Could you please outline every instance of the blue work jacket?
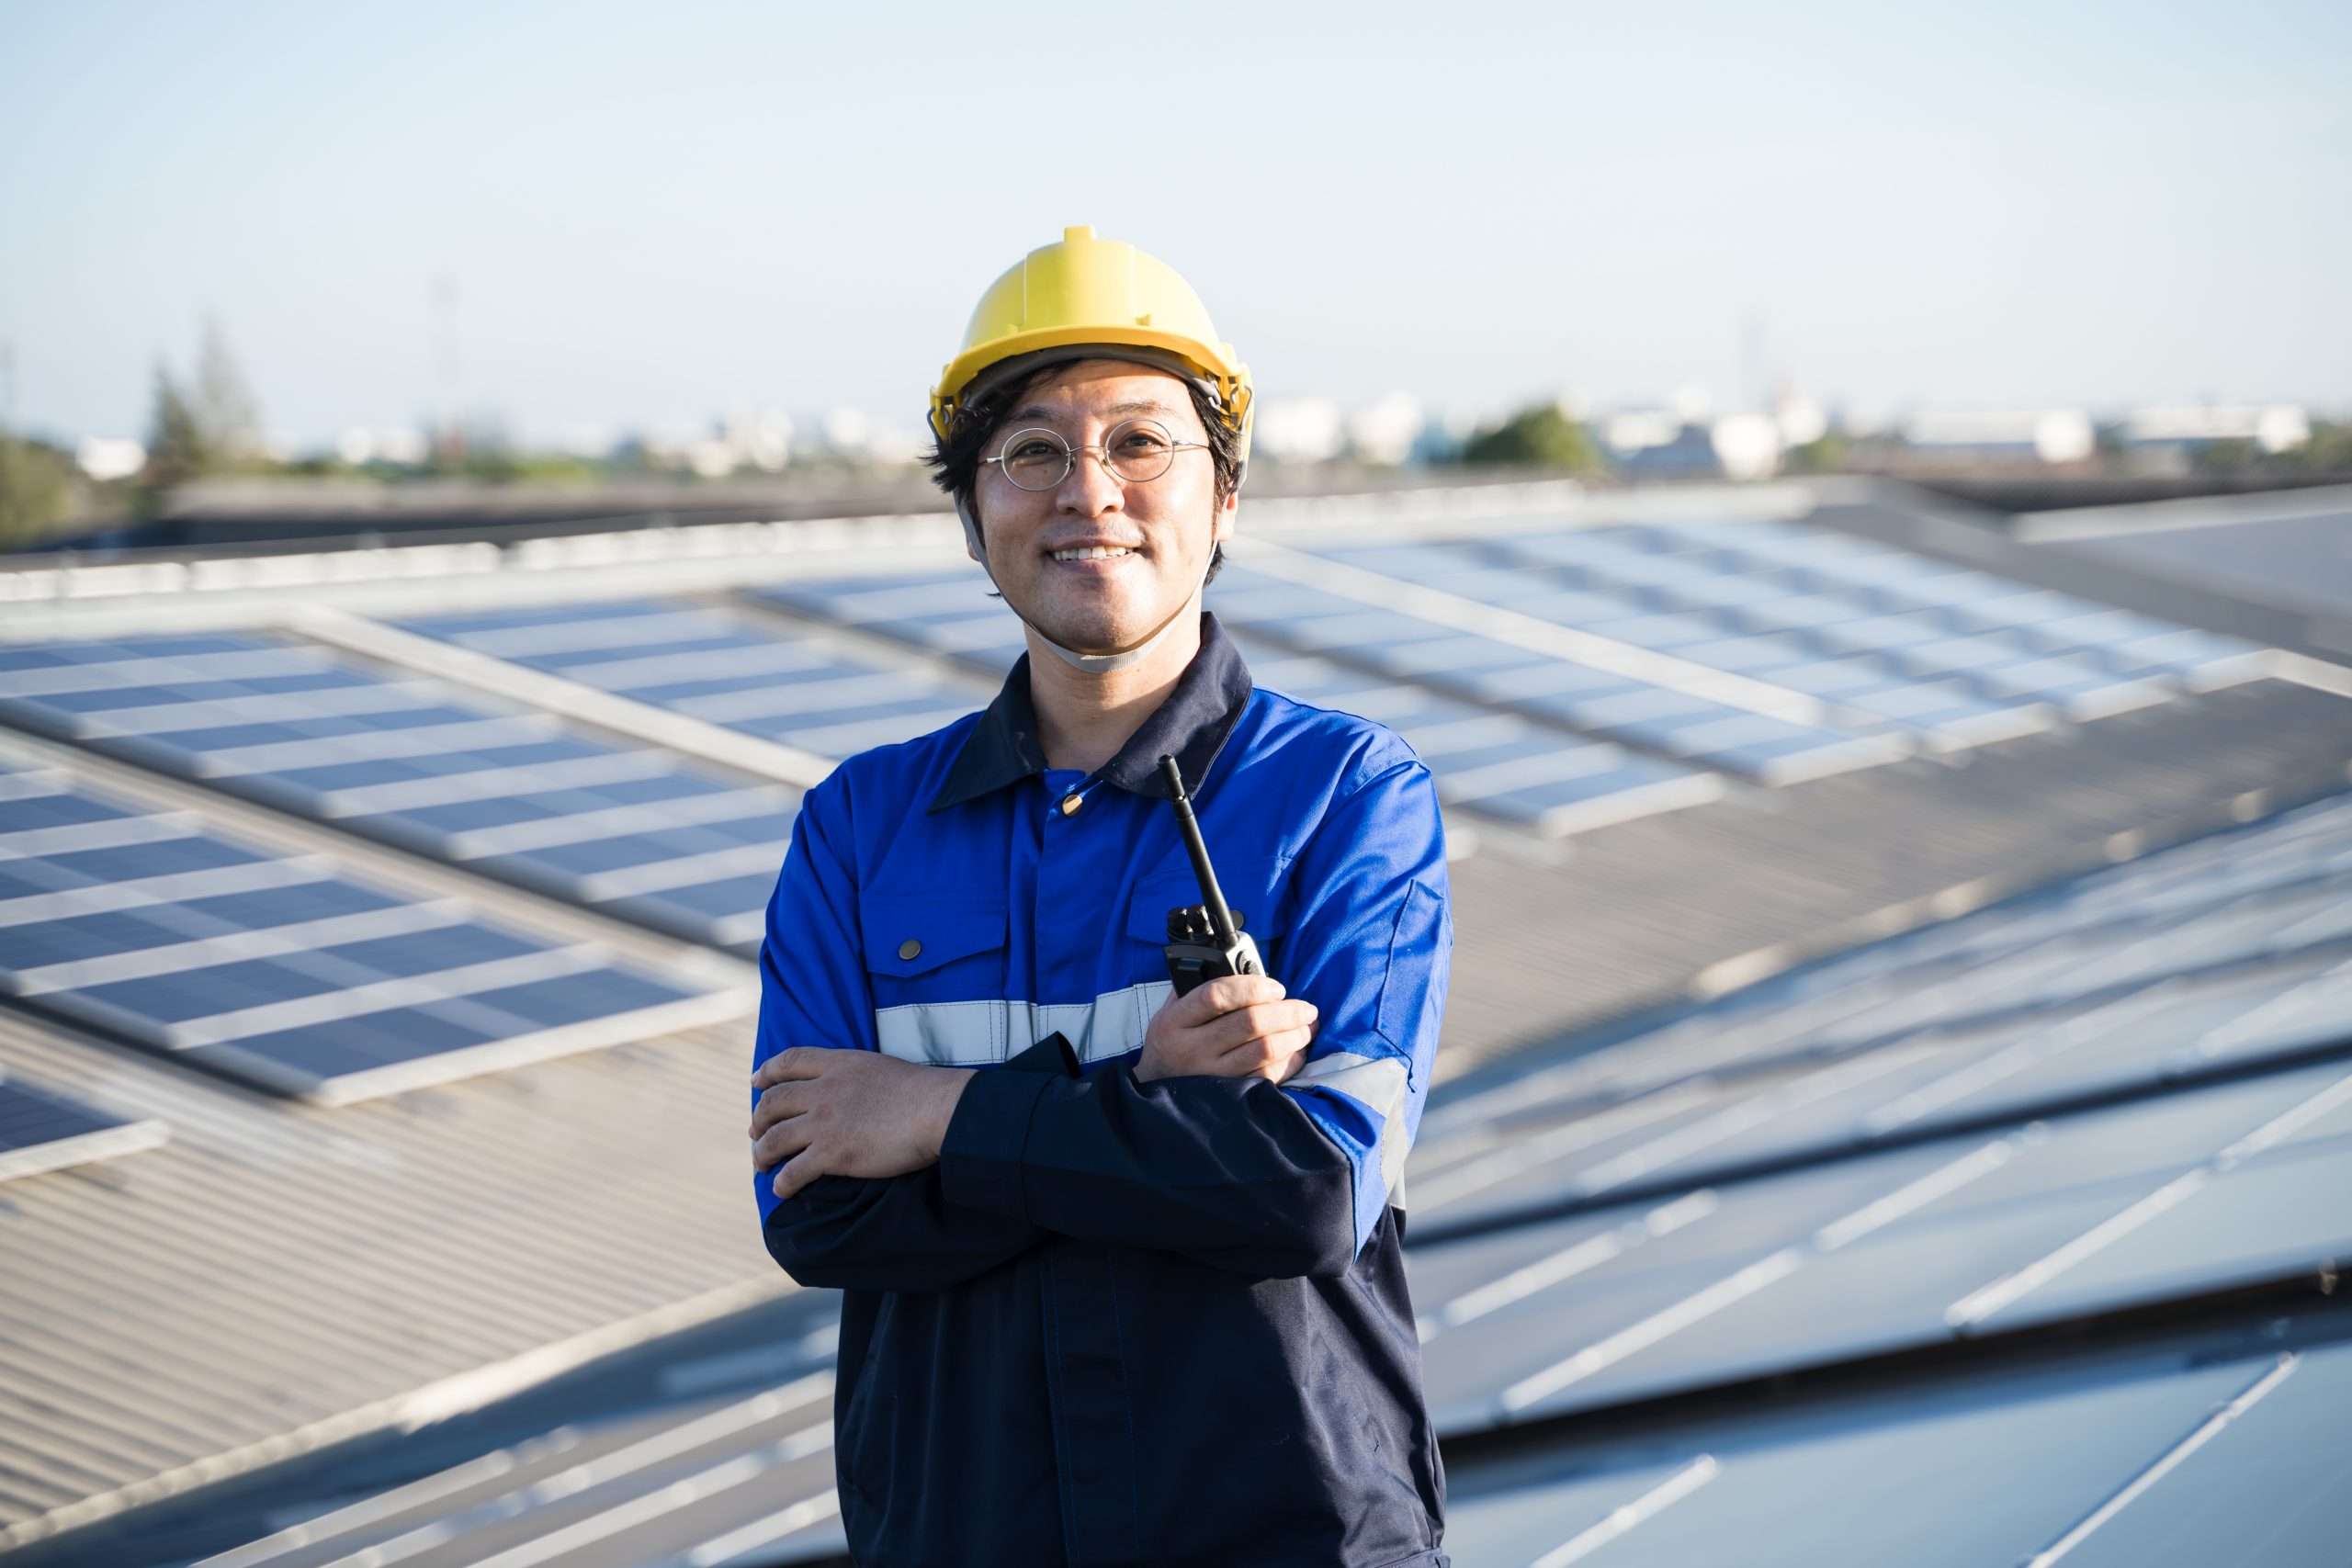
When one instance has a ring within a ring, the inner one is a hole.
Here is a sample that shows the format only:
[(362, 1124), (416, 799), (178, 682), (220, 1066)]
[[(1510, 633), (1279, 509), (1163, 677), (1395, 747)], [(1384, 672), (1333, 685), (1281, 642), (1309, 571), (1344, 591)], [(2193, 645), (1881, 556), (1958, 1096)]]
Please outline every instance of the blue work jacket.
[[(805, 797), (769, 913), (756, 1060), (793, 1045), (880, 1050), (912, 1062), (975, 1067), (933, 1168), (883, 1180), (822, 1177), (787, 1201), (756, 1179), (767, 1248), (797, 1281), (844, 1292), (835, 1402), (840, 1498), (851, 1549), (864, 1568), (1151, 1565), (1442, 1568), (1442, 1470), (1420, 1387), (1418, 1345), (1403, 1267), (1400, 1171), (1430, 1083), (1453, 938), (1441, 821), (1431, 777), (1407, 745), (1382, 726), (1253, 688), (1235, 646), (1204, 614), (1203, 648), (1169, 697), (1114, 760), (1091, 776), (1045, 765), (1023, 659), (989, 707), (932, 734), (852, 758)], [(1290, 1081), (1133, 1077), (1148, 1021), (1171, 994), (1163, 952), (1170, 909), (1201, 898), (1156, 761), (1176, 756), (1225, 891), (1277, 979), (1319, 1010), (1306, 1066)]]

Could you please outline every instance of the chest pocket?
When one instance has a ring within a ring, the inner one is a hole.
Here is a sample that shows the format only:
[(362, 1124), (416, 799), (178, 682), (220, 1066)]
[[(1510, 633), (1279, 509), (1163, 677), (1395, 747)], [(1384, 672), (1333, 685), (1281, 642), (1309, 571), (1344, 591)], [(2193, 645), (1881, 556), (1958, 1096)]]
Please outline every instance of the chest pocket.
[(935, 1065), (980, 1066), (1007, 1060), (1013, 1033), (1006, 1002), (1008, 917), (1004, 903), (965, 903), (933, 896), (881, 895), (862, 897), (859, 905), (864, 955), (881, 1050), (902, 1059)]
[[(1164, 982), (1168, 976), (1161, 951), (1168, 942), (1168, 919), (1170, 909), (1201, 902), (1201, 892), (1187, 866), (1178, 877), (1153, 877), (1140, 886), (1129, 902), (1125, 931), (1131, 942), (1148, 944), (1152, 951), (1148, 964), (1152, 977)], [(1270, 973), (1279, 976), (1279, 938), (1287, 918), (1284, 880), (1278, 875), (1252, 880), (1229, 879), (1220, 875), (1220, 886), (1229, 907), (1241, 918), (1241, 930), (1254, 940)]]

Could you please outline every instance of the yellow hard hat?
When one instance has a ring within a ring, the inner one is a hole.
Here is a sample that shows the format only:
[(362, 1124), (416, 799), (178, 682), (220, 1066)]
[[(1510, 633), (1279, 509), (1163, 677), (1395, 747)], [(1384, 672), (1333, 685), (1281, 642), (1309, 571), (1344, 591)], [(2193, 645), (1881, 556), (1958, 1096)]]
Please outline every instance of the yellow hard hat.
[(1197, 294), (1167, 265), (1124, 242), (1099, 240), (1091, 227), (1066, 227), (1061, 241), (1034, 250), (989, 285), (971, 316), (959, 354), (946, 365), (931, 396), (930, 423), (944, 441), (959, 408), (995, 368), (1019, 357), (1027, 365), (1091, 357), (1085, 348), (1107, 349), (1101, 356), (1133, 359), (1198, 378), (1211, 386), (1247, 459), (1252, 381), (1231, 344), (1219, 339)]

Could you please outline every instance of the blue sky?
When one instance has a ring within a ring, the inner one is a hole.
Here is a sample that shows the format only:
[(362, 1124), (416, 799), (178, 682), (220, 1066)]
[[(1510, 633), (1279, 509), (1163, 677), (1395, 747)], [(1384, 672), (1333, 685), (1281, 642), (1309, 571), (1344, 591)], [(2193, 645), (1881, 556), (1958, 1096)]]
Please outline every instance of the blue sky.
[[(1467, 412), (1570, 388), (1603, 403), (1657, 398), (1693, 382), (1738, 400), (1743, 321), (1760, 321), (1765, 364), (1815, 393), (1866, 409), (2288, 398), (2352, 411), (2352, 6), (1492, 6), (1186, 7), (773, 5), (132, 5), (0, 0), (0, 340), (14, 344), (16, 423), (70, 435), (138, 430), (158, 355), (187, 363), (207, 311), (220, 319), (277, 432), (305, 441), (457, 409), (497, 412), (529, 436), (688, 423), (729, 408), (861, 406), (911, 424), (979, 289), (1023, 251), (1080, 221), (1158, 253), (1191, 277), (1269, 394), (1365, 401), (1393, 389)], [(431, 291), (456, 282), (454, 374), (436, 354)]]

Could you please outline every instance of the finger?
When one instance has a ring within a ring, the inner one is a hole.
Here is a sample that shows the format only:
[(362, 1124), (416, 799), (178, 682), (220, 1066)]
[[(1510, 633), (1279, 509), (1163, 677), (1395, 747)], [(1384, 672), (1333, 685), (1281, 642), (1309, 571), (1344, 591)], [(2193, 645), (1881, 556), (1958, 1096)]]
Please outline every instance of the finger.
[(824, 1172), (820, 1156), (810, 1151), (792, 1159), (777, 1171), (772, 1181), (772, 1190), (779, 1199), (788, 1199), (796, 1195)]
[(1240, 1007), (1280, 999), (1286, 994), (1280, 982), (1265, 976), (1227, 976), (1209, 980), (1177, 1000), (1174, 1006), (1181, 1010), (1177, 1021), (1188, 1024), (1198, 1024)]
[(754, 1139), (779, 1122), (805, 1113), (809, 1109), (806, 1089), (801, 1087), (801, 1079), (764, 1090), (754, 1106), (749, 1135)]
[(763, 1089), (783, 1082), (819, 1077), (825, 1053), (822, 1047), (787, 1047), (762, 1064), (752, 1077), (752, 1087)]
[(1311, 1044), (1312, 1032), (1307, 1028), (1283, 1031), (1250, 1040), (1220, 1056), (1217, 1064), (1220, 1071), (1239, 1074), (1263, 1074), (1304, 1054)]
[(813, 1134), (808, 1129), (805, 1119), (797, 1119), (769, 1130), (752, 1145), (754, 1169), (768, 1169), (778, 1166), (809, 1146), (813, 1140)]
[(1300, 999), (1285, 999), (1257, 1004), (1228, 1012), (1203, 1027), (1199, 1032), (1210, 1048), (1220, 1053), (1230, 1051), (1253, 1040), (1287, 1031), (1311, 1027), (1318, 1015), (1312, 1004)]

